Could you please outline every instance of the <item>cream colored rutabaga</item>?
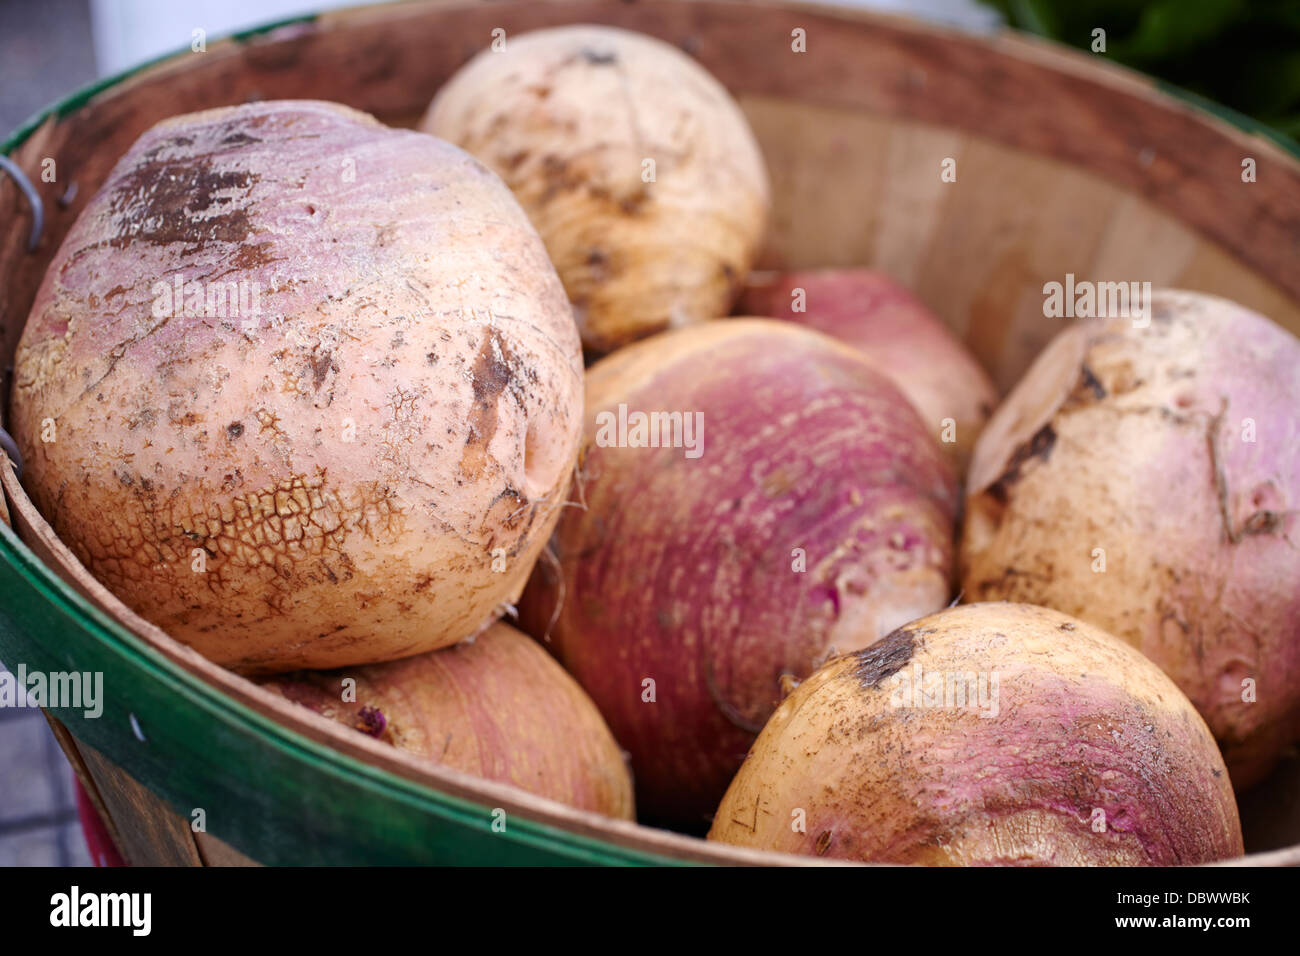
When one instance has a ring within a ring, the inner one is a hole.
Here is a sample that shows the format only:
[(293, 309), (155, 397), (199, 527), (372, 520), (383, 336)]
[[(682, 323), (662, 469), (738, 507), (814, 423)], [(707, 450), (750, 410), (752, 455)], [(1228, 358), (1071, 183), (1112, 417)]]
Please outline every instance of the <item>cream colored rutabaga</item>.
[(560, 512), (581, 433), (582, 371), (579, 339), (563, 289), (534, 229), (500, 179), (462, 150), (423, 134), (387, 128), (365, 114), (328, 103), (284, 100), (173, 117), (147, 131), (123, 157), (74, 225), (44, 278), (17, 350), (11, 421), (26, 464), (24, 483), (37, 506), (89, 571), (135, 611), (220, 664), (251, 673), (389, 660), (454, 643), (480, 631), (517, 597)]
[(727, 315), (760, 248), (769, 214), (770, 189), (765, 165), (748, 122), (725, 88), (684, 52), (653, 37), (604, 26), (581, 25), (547, 29), (505, 38), (503, 49), (487, 48), (456, 73), (437, 94), (420, 127), (465, 149), (493, 168), (513, 190), (540, 233), (571, 298), (585, 347), (601, 353), (655, 332)]
[(1300, 341), (1267, 318), (1221, 298), (1193, 292), (1157, 291), (1141, 317), (1082, 321), (1057, 335), (996, 412), (978, 442), (971, 464), (961, 562), (966, 600), (1014, 600), (1046, 605), (1080, 617), (1131, 643), (1163, 669), (1195, 704), (1217, 738), (1238, 790), (1261, 779), (1300, 730)]
[(1158, 668), (1122, 641), (1065, 614), (1036, 606), (998, 603), (959, 606), (908, 624), (868, 648), (827, 663), (788, 697), (766, 725), (717, 810), (709, 838), (742, 846), (854, 861), (934, 865), (1189, 865), (1239, 856), (1244, 852), (1236, 803), (1221, 756), (1209, 731), (1188, 700)]

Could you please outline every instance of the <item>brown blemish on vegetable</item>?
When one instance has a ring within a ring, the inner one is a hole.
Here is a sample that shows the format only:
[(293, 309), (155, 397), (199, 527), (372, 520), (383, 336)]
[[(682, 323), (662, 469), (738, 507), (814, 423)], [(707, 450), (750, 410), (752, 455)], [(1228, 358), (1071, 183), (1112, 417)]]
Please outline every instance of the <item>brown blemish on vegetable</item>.
[(904, 625), (873, 644), (850, 655), (856, 660), (855, 675), (864, 688), (871, 688), (901, 669), (910, 661), (916, 649), (917, 643), (915, 632)]
[(815, 851), (818, 856), (823, 856), (829, 849), (832, 839), (832, 832), (828, 830), (820, 833), (815, 842)]
[(649, 201), (650, 195), (643, 185), (637, 191), (618, 200), (618, 204), (621, 211), (629, 216), (639, 215)]
[(1240, 535), (1261, 534), (1275, 534), (1282, 524), (1282, 514), (1276, 511), (1262, 510), (1254, 513), (1245, 521), (1240, 530)]
[(1219, 412), (1208, 420), (1207, 441), (1221, 520), (1226, 537), (1231, 544), (1239, 544), (1247, 535), (1276, 534), (1283, 525), (1283, 513), (1263, 508), (1254, 512), (1238, 527), (1233, 526), (1231, 516), (1231, 497), (1226, 472), (1223, 464), (1219, 435), (1228, 412), (1229, 402), (1224, 398)]
[(1107, 397), (1107, 391), (1092, 369), (1085, 363), (1081, 363), (1078, 383), (1067, 400), (1066, 405), (1071, 407), (1092, 404)]
[(314, 349), (309, 361), (314, 387), (318, 392), (330, 371), (338, 371), (337, 365), (332, 361), (332, 353), (329, 349), (318, 355), (318, 350)]
[(488, 448), (498, 426), (498, 399), (511, 383), (512, 374), (510, 357), (498, 332), (490, 328), (483, 338), (472, 373), (474, 398), (465, 450), (461, 462), (461, 470), (469, 475), (479, 475), (486, 460)]
[(260, 243), (243, 243), (234, 252), (229, 259), (229, 263), (233, 268), (241, 270), (249, 270), (278, 261), (279, 257), (272, 255), (273, 244), (269, 241)]
[(596, 282), (602, 281), (608, 276), (609, 258), (605, 250), (594, 248), (589, 251), (586, 260), (586, 264), (590, 271), (590, 277)]
[(138, 411), (127, 419), (128, 429), (133, 431), (142, 426), (151, 429), (156, 425), (157, 419), (157, 410), (152, 408), (143, 408)]
[(253, 229), (246, 206), (228, 193), (236, 191), (246, 198), (260, 178), (257, 174), (242, 170), (214, 171), (211, 157), (204, 156), (159, 160), (155, 154), (133, 167), (114, 188), (107, 202), (113, 219), (114, 231), (109, 243), (113, 248), (122, 248), (137, 240), (158, 244), (181, 243), (200, 251), (209, 241), (244, 243), (252, 236)]
[(226, 429), (228, 437), (232, 440), (239, 438), (244, 432), (244, 425), (240, 422), (236, 421), (229, 424)]
[(1007, 566), (1002, 568), (996, 576), (983, 578), (970, 586), (970, 597), (982, 600), (991, 600), (990, 595), (1006, 595), (1008, 600), (1014, 595), (1022, 596), (1026, 592), (1031, 590), (1035, 584), (1053, 580), (1055, 568), (1047, 565), (1041, 573), (1037, 571)]
[(581, 188), (585, 182), (581, 174), (571, 171), (566, 160), (558, 156), (548, 154), (542, 158), (541, 173), (544, 186), (537, 200), (538, 205), (544, 205), (561, 194)]
[[(249, 145), (259, 143), (263, 140), (251, 136), (241, 130), (235, 130), (220, 140), (221, 145)], [(191, 141), (186, 138), (187, 143)]]
[(284, 432), (280, 425), (280, 418), (275, 412), (265, 408), (260, 408), (255, 412), (259, 423), (259, 435), (269, 430), (275, 437), (284, 438)]
[(617, 53), (612, 51), (598, 50), (590, 48), (583, 48), (580, 52), (582, 59), (587, 63), (594, 65), (614, 65), (618, 63), (619, 59)]
[(1028, 441), (1020, 444), (1015, 450), (1001, 476), (988, 487), (987, 493), (1000, 503), (1006, 503), (1008, 488), (1020, 480), (1024, 466), (1035, 459), (1048, 460), (1057, 437), (1053, 424), (1049, 422), (1038, 429)]
[(1219, 433), (1228, 411), (1229, 401), (1224, 397), (1219, 413), (1209, 419), (1207, 430), (1207, 441), (1212, 473), (1214, 477), (1221, 520), (1224, 532), (1231, 544), (1240, 543), (1241, 535), (1232, 527), (1229, 492), (1226, 474), (1223, 464), (1219, 443)]

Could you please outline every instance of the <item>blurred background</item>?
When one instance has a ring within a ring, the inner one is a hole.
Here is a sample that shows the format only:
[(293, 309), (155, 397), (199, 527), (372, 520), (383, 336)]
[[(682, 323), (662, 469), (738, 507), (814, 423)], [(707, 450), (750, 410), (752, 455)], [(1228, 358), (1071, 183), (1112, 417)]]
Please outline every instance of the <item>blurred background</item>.
[(1252, 117), (1291, 139), (1300, 139), (1300, 0), (985, 0), (1014, 27), (1084, 49), (1091, 49), (1094, 29), (1106, 29), (1106, 56), (1113, 61), (1138, 69)]
[[(1245, 113), (1282, 135), (1300, 138), (1300, 0), (820, 0), (825, 5), (863, 6), (920, 17), (978, 32), (1009, 26), (1085, 49), (1092, 49), (1095, 29), (1106, 30), (1106, 56)], [(194, 29), (202, 28), (210, 40), (233, 31), (334, 7), (359, 5), (366, 0), (0, 0), (0, 138), (51, 102), (88, 83), (190, 45)], [(71, 772), (38, 709), (0, 707), (0, 865), (89, 865), (91, 861), (79, 827)]]
[[(1106, 58), (1152, 74), (1252, 117), (1286, 135), (1300, 140), (1300, 0), (821, 0), (826, 5), (862, 6), (916, 16), (972, 30), (989, 30), (1006, 25), (1090, 51), (1095, 28), (1106, 30)], [(0, 130), (8, 131), (56, 97), (94, 80), (189, 45), (193, 29), (201, 26), (209, 37), (333, 7), (362, 5), (368, 0), (0, 0)]]
[[(0, 137), (58, 97), (100, 77), (108, 76), (149, 60), (190, 46), (193, 29), (202, 28), (209, 38), (263, 24), (333, 8), (364, 5), (375, 0), (0, 0)], [(823, 0), (824, 5), (867, 7), (922, 17), (971, 29), (991, 29), (1003, 21), (1003, 13), (976, 0)]]

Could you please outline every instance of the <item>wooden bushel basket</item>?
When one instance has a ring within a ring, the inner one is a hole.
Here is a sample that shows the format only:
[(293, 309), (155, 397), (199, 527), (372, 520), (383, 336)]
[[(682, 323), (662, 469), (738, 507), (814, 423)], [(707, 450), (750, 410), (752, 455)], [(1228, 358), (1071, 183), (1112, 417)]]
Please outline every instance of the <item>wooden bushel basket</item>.
[[(966, 342), (1005, 392), (1060, 325), (1043, 317), (1043, 283), (1065, 276), (1138, 279), (1229, 296), (1300, 333), (1300, 159), (1238, 117), (1210, 113), (1096, 57), (1003, 34), (979, 38), (898, 19), (793, 3), (689, 0), (440, 1), (324, 14), (212, 44), (205, 53), (183, 53), (74, 95), (14, 134), (2, 147), (32, 180), (42, 198), (46, 229), (29, 253), (30, 208), (13, 181), (0, 175), (0, 344), (8, 367), (42, 274), (73, 221), (122, 153), (149, 126), (169, 115), (256, 99), (313, 98), (341, 101), (395, 125), (413, 125), (439, 86), (502, 27), (508, 35), (562, 23), (603, 22), (653, 34), (688, 51), (737, 95), (755, 129), (773, 176), (775, 215), (762, 268), (873, 264), (914, 289)], [(733, 848), (581, 812), (512, 788), (437, 768), (302, 709), (210, 663), (135, 615), (90, 577), (37, 513), (9, 467), (0, 468), (14, 531), (0, 525), (0, 660), (38, 671), (103, 671), (105, 708), (98, 720), (64, 709), (50, 715), (58, 737), (127, 860), (136, 863), (730, 863), (810, 862)], [(1300, 864), (1300, 762), (1293, 757), (1241, 801), (1250, 864)], [(57, 161), (58, 183), (40, 181), (44, 158)], [(957, 182), (940, 181), (943, 159), (957, 159)], [(790, 50), (795, 28), (806, 31), (807, 54)], [(1255, 160), (1256, 182), (1242, 182), (1243, 160)], [(493, 832), (494, 810), (505, 810), (506, 829)]]

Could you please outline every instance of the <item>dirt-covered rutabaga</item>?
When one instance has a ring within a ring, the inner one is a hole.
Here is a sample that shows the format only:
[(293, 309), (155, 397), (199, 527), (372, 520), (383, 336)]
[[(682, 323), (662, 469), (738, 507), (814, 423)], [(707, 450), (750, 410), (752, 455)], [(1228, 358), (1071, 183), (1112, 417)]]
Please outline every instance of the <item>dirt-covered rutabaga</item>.
[(751, 274), (737, 308), (745, 314), (768, 316), (801, 323), (857, 348), (874, 367), (891, 379), (915, 406), (931, 434), (937, 436), (962, 480), (975, 442), (997, 403), (997, 392), (988, 375), (950, 330), (912, 293), (882, 272), (853, 268)]
[(1052, 342), (994, 415), (977, 446), (971, 466), (962, 556), (963, 584), (967, 600), (1009, 599), (1047, 605), (1078, 616), (1130, 642), (1163, 669), (1195, 704), (1217, 737), (1238, 789), (1258, 781), (1300, 732), (1300, 341), (1271, 321), (1227, 300), (1192, 292), (1163, 291), (1152, 296), (1149, 324), (1131, 319), (1094, 320), (1071, 326)]
[(1206, 725), (1183, 694), (1148, 659), (1110, 635), (1059, 612), (1035, 606), (999, 603), (962, 606), (910, 623), (865, 650), (832, 661), (799, 686), (769, 720), (718, 809), (709, 838), (744, 846), (849, 860), (936, 865), (1188, 865), (1239, 856), (1243, 850), (1236, 804), (1223, 762)]
[(509, 184), (537, 227), (572, 299), (585, 346), (601, 353), (657, 331), (727, 315), (763, 239), (771, 199), (766, 168), (747, 120), (724, 87), (685, 53), (653, 37), (602, 26), (570, 26), (505, 37), (503, 49), (485, 49), (446, 83), (431, 105), (421, 128), (459, 145), (491, 166)]
[(633, 819), (632, 781), (621, 752), (599, 712), (579, 686), (535, 641), (500, 621), (470, 642), (394, 662), (327, 672), (303, 672), (276, 677), (265, 684), (287, 698), (378, 739), (446, 767), (509, 784), (576, 807), (626, 819)]
[(327, 103), (285, 100), (175, 117), (147, 131), (118, 164), (71, 230), (44, 279), (17, 350), (12, 425), (26, 464), (24, 483), (41, 511), (89, 570), (136, 611), (220, 664), (249, 672), (335, 666), (395, 658), (456, 642), (479, 631), (517, 596), (558, 514), (579, 444), (582, 394), (580, 345), (569, 305), (539, 238), (504, 184), (475, 158), (428, 135), (386, 128), (367, 115)]
[(584, 506), (566, 509), (553, 538), (559, 568), (540, 561), (521, 609), (528, 629), (549, 644), (600, 707), (621, 745), (631, 753), (639, 805), (648, 818), (693, 826), (706, 822), (751, 742), (793, 678), (805, 677), (829, 654), (858, 648), (949, 602), (957, 489), (948, 463), (901, 392), (845, 345), (788, 323), (741, 319), (698, 325), (629, 345), (588, 371), (585, 447), (573, 498)]

